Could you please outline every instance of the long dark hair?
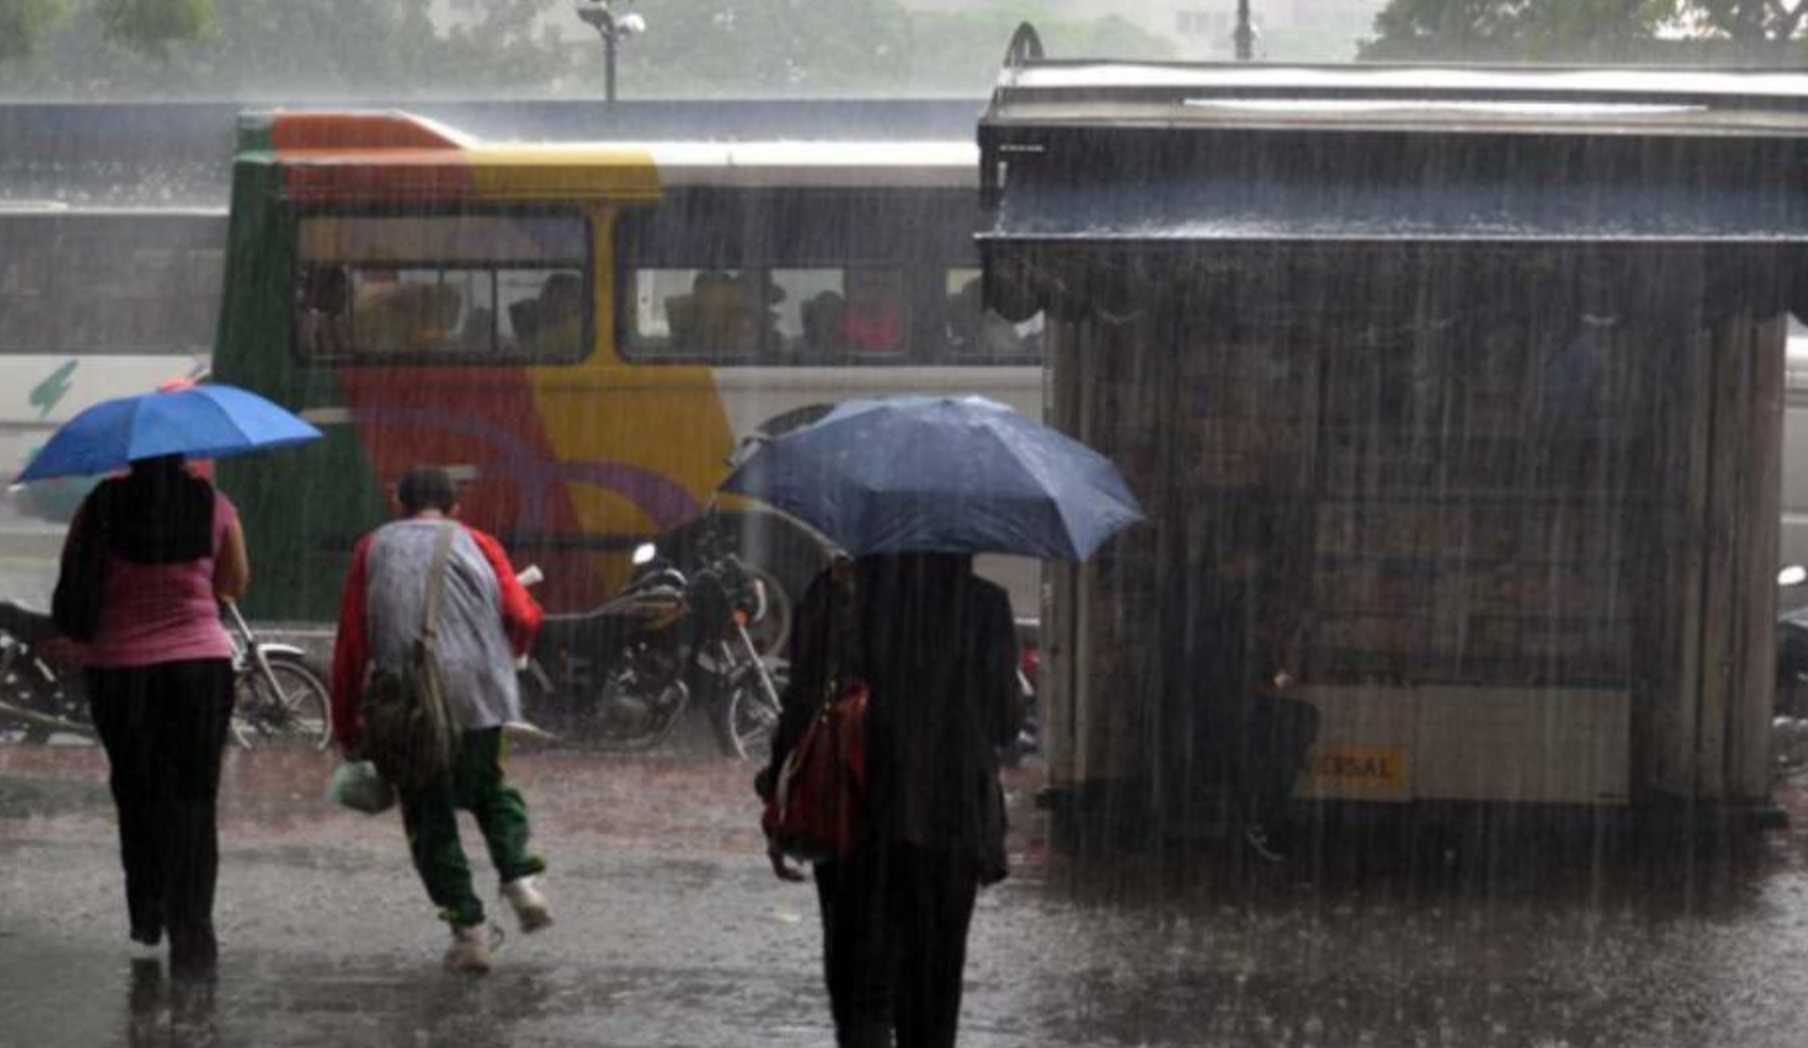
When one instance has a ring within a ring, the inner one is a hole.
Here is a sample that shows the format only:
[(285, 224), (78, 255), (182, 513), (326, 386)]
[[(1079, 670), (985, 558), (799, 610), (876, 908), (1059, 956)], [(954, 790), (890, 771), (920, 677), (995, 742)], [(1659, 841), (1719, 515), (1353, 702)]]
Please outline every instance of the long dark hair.
[(94, 514), (110, 550), (133, 563), (151, 565), (194, 561), (211, 555), (215, 495), (212, 485), (185, 469), (182, 457), (173, 455), (134, 461), (129, 476), (109, 480), (100, 485), (90, 498), (85, 512)]

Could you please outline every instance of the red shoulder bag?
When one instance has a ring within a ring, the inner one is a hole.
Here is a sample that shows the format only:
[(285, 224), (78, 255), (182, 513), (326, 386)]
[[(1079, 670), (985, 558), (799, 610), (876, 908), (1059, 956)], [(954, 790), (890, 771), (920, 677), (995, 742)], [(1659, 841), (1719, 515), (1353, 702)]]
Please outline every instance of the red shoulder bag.
[(796, 859), (816, 862), (848, 855), (856, 843), (867, 790), (866, 719), (869, 691), (865, 682), (855, 679), (830, 687), (828, 697), (784, 762), (777, 782), (762, 817), (762, 828), (784, 853)]

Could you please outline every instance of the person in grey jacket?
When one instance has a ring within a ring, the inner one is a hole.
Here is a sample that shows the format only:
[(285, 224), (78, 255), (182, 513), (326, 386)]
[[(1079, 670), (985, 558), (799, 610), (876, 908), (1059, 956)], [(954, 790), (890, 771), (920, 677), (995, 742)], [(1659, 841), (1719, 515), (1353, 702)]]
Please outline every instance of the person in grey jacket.
[(476, 817), (508, 900), (525, 932), (537, 931), (552, 922), (537, 881), (546, 863), (529, 851), (530, 823), (523, 795), (508, 782), (501, 766), (502, 726), (521, 719), (515, 656), (529, 650), (543, 612), (518, 580), (499, 541), (457, 521), (456, 487), (445, 470), (425, 466), (407, 473), (396, 489), (403, 516), (365, 536), (355, 548), (343, 595), (333, 666), (334, 732), (344, 751), (356, 754), (362, 740), (361, 696), (372, 670), (400, 665), (422, 632), (433, 557), (443, 530), (452, 529), (435, 647), (449, 705), (461, 732), (452, 768), (436, 782), (399, 793), (414, 865), (454, 936), (445, 963), (455, 971), (483, 972), (491, 966), (484, 914), (458, 834), (456, 810), (468, 810)]

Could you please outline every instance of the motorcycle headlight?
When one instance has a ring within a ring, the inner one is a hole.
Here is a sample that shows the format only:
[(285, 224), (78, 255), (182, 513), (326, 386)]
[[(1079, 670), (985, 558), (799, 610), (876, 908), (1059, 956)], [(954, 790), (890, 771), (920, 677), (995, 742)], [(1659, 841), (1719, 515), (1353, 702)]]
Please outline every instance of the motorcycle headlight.
[(633, 566), (642, 566), (653, 561), (657, 554), (656, 546), (652, 543), (642, 543), (634, 549), (631, 559)]

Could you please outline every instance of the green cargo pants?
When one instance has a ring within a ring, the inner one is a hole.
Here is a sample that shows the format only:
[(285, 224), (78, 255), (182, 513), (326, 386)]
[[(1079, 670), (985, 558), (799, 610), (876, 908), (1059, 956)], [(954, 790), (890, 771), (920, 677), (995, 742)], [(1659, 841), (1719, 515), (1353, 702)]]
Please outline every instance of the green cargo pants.
[(457, 809), (469, 810), (476, 817), (501, 883), (544, 872), (545, 861), (529, 852), (530, 825), (524, 797), (506, 781), (501, 765), (503, 744), (501, 728), (463, 732), (451, 770), (439, 780), (419, 789), (400, 792), (401, 807), (413, 861), (432, 901), (441, 908), (441, 917), (458, 926), (481, 925), (485, 918), (484, 908), (473, 888), (471, 869), (461, 844), (457, 822)]

